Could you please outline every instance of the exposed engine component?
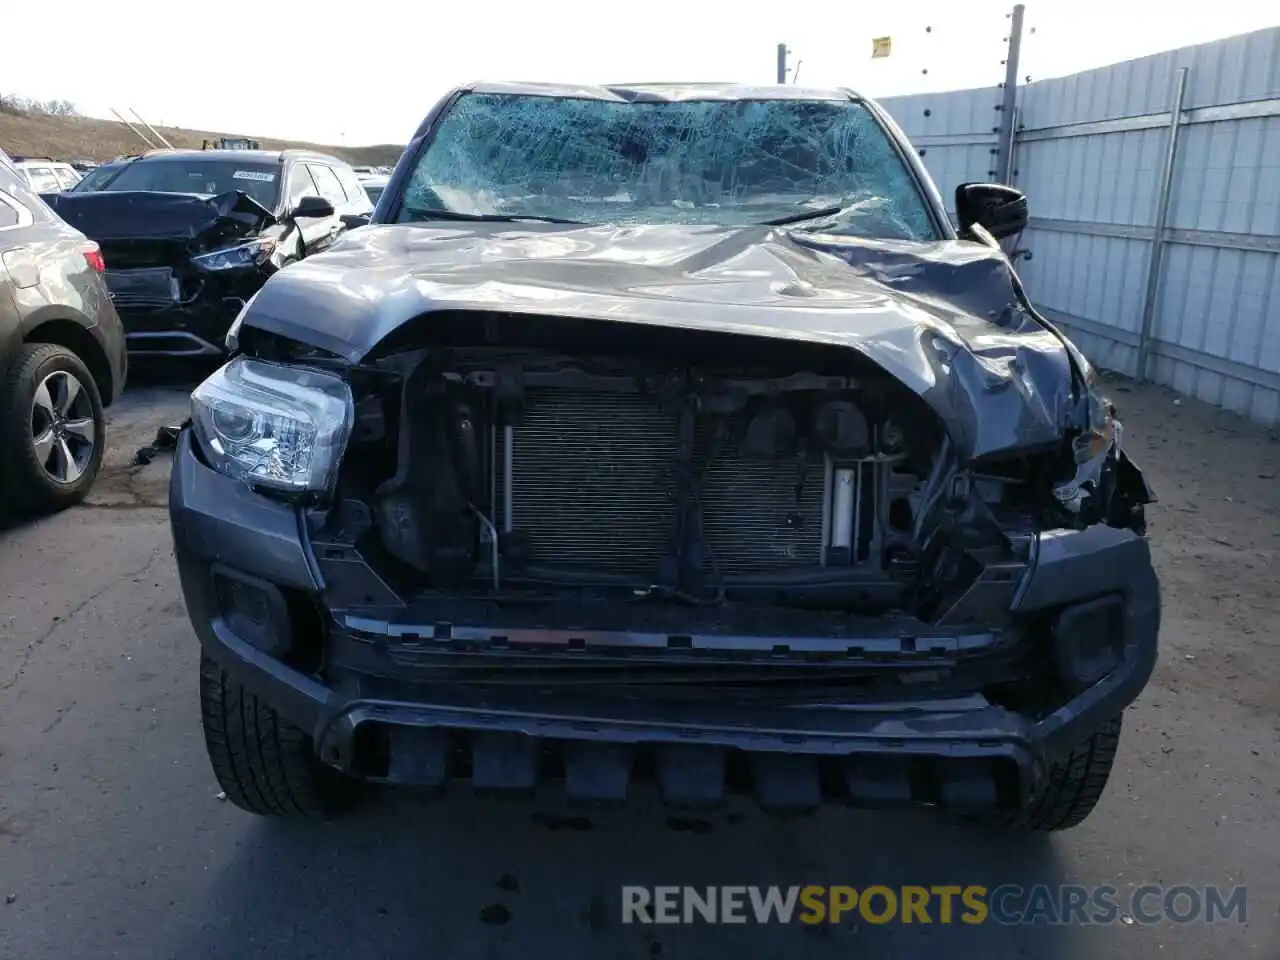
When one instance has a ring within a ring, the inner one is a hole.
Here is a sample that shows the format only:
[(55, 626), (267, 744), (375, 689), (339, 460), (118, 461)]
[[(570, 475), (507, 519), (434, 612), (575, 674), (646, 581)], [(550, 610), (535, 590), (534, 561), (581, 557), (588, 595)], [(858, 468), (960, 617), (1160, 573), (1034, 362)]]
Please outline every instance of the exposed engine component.
[(375, 511), (386, 551), (427, 574), (436, 587), (460, 585), (621, 588), (709, 601), (731, 589), (816, 591), (898, 571), (903, 552), (914, 552), (912, 528), (935, 452), (911, 439), (855, 381), (789, 370), (752, 378), (689, 370), (661, 370), (600, 358), (576, 360), (540, 351), (495, 362), (459, 349), (420, 363), (404, 378), (398, 468), (376, 496)]
[(793, 450), (797, 441), (797, 427), (795, 419), (785, 408), (770, 404), (749, 419), (741, 446), (741, 453), (744, 458), (756, 460), (772, 460)]
[(829, 401), (820, 408), (815, 425), (818, 437), (832, 456), (844, 458), (860, 458), (870, 454), (870, 432), (865, 415), (850, 401)]
[[(673, 513), (680, 494), (677, 461), (680, 443), (678, 416), (658, 410), (651, 399), (638, 395), (615, 395), (563, 390), (531, 390), (522, 423), (512, 429), (511, 457), (499, 460), (500, 486), (504, 491), (509, 476), (511, 496), (503, 501), (510, 512), (500, 514), (504, 531), (518, 531), (527, 544), (529, 562), (562, 564), (613, 573), (653, 576), (671, 551)], [(713, 418), (704, 418), (695, 436), (690, 467), (701, 471), (697, 495), (705, 557), (698, 567), (704, 571), (714, 563), (722, 572), (774, 569), (823, 563), (824, 463), (822, 456), (806, 453), (802, 458), (783, 447), (766, 459), (757, 420), (735, 414), (718, 428)]]
[(677, 416), (661, 411), (652, 400), (635, 395), (594, 394), (554, 390), (534, 390), (529, 393), (520, 424), (509, 429), (510, 444), (504, 443), (498, 464), (498, 485), (504, 496), (498, 522), (507, 535), (517, 531), (526, 548), (522, 558), (537, 563), (557, 563), (582, 569), (651, 577), (669, 544), (674, 485), (668, 471), (678, 445)]

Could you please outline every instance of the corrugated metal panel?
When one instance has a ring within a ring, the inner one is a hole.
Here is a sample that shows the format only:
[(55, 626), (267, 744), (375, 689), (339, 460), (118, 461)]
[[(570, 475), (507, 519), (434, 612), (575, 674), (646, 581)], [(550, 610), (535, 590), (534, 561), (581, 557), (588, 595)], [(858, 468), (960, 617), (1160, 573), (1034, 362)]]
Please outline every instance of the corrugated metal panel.
[[(1014, 160), (1015, 180), (1030, 197), (1034, 225), (1020, 243), (1034, 255), (1018, 267), (1032, 297), (1066, 329), (1097, 365), (1134, 374), (1168, 130), (1172, 88), (1178, 68), (1189, 68), (1167, 224), (1164, 264), (1154, 312), (1150, 375), (1158, 382), (1272, 425), (1280, 417), (1280, 249), (1280, 27), (1031, 84), (1019, 93), (1020, 125)], [(999, 89), (993, 88), (892, 99), (885, 104), (924, 155), (924, 161), (947, 198), (957, 182), (991, 177)], [(1244, 103), (1252, 116), (1231, 117), (1229, 106)], [(1061, 128), (1110, 120), (1107, 128)]]
[(1001, 92), (998, 86), (933, 94), (923, 94), (884, 99), (880, 103), (901, 127), (916, 148), (946, 202), (951, 205), (955, 187), (962, 182), (991, 180), (994, 176), (996, 136), (999, 115), (995, 108), (1001, 101)]

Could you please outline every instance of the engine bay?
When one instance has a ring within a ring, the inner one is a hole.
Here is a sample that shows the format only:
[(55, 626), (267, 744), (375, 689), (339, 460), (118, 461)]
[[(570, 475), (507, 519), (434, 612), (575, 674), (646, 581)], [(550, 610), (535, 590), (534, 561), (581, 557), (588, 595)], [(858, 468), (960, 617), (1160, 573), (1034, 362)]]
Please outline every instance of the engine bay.
[(500, 589), (502, 584), (624, 588), (713, 600), (733, 586), (764, 588), (843, 581), (852, 570), (907, 568), (912, 559), (910, 531), (931, 459), (929, 450), (909, 448), (910, 430), (849, 379), (808, 372), (753, 377), (719, 370), (657, 369), (615, 358), (578, 358), (547, 352), (470, 351), (450, 356), (447, 369), (425, 361), (405, 380), (400, 468), (376, 498), (375, 513), (386, 549), (441, 584), (457, 585), (478, 576)]
[(765, 351), (749, 337), (605, 330), (523, 318), (518, 328), (463, 322), (439, 328), (430, 346), (396, 344), (364, 366), (354, 430), (333, 507), (327, 510), (320, 541), (357, 549), (389, 593), (403, 601), (555, 603), (558, 610), (624, 603), (654, 611), (658, 606), (803, 610), (877, 616), (943, 603), (929, 584), (945, 578), (945, 593), (963, 592), (984, 566), (962, 561), (976, 551), (1008, 558), (1011, 544), (982, 501), (1003, 499), (1005, 479), (981, 481), (958, 469), (942, 424), (919, 397), (872, 365), (832, 349), (773, 341)]
[[(453, 311), (423, 315), (355, 363), (320, 348), (252, 329), (242, 332), (239, 349), (262, 360), (339, 371), (352, 388), (354, 422), (331, 494), (299, 503), (328, 606), (354, 622), (393, 624), (441, 638), (551, 631), (555, 642), (609, 635), (611, 645), (730, 642), (746, 650), (771, 637), (787, 646), (800, 631), (823, 648), (835, 637), (1000, 630), (1041, 533), (1099, 525), (1142, 528), (1143, 478), (1119, 450), (1102, 457), (1074, 431), (998, 458), (963, 458), (956, 440), (927, 400), (858, 352), (801, 340), (505, 312)], [(1083, 453), (1105, 464), (1097, 479), (1079, 483)]]

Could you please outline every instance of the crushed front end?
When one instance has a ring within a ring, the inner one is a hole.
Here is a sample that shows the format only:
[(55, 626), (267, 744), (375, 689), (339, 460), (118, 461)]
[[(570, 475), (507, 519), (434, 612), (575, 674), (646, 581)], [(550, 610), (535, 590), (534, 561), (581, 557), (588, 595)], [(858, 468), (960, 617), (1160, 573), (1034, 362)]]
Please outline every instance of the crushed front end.
[(864, 357), (826, 345), (700, 331), (468, 311), (405, 327), (357, 364), (261, 331), (241, 331), (242, 355), (195, 392), (193, 426), (182, 433), (170, 488), (172, 525), (183, 590), (205, 657), (304, 734), (320, 763), (351, 778), (437, 788), (460, 778), (483, 790), (522, 792), (556, 780), (574, 801), (621, 802), (638, 781), (655, 780), (669, 804), (710, 805), (741, 788), (772, 809), (805, 809), (832, 800), (864, 805), (927, 804), (1014, 816), (1034, 804), (1077, 745), (1117, 722), (1155, 665), (1160, 599), (1140, 521), (1149, 493), (1120, 449), (1115, 411), (1100, 407), (1085, 430), (989, 461), (959, 457), (947, 424), (918, 396)]
[(106, 266), (105, 279), (115, 306), (125, 326), (129, 352), (136, 356), (222, 356), (228, 328), (247, 302), (280, 267), (286, 252), (278, 249), (274, 216), (250, 197), (237, 191), (212, 197), (139, 191), (62, 194), (54, 206), (59, 214), (99, 243)]

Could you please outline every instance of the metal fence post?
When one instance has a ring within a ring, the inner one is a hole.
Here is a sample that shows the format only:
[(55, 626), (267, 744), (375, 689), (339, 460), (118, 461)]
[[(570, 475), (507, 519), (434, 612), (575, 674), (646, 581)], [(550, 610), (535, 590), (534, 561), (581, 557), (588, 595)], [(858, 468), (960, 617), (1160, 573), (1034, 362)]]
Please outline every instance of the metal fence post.
[(1012, 10), (1007, 53), (1006, 68), (997, 145), (998, 151), (997, 176), (1001, 182), (1011, 184), (1013, 173), (1013, 150), (1015, 133), (1015, 113), (1019, 59), (1025, 6), (1017, 3)]
[(1135, 380), (1140, 383), (1145, 381), (1157, 300), (1161, 284), (1166, 227), (1174, 182), (1176, 155), (1189, 67), (1180, 67), (1174, 81), (1167, 143), (1152, 235), (1140, 331), (1138, 341)]
[(786, 43), (779, 43), (777, 46), (777, 63), (776, 82), (779, 84), (786, 84), (788, 52)]
[(1009, 140), (1009, 161), (1003, 182), (1011, 185), (1015, 185), (1017, 171), (1016, 166), (1016, 153), (1018, 146), (1018, 134), (1021, 117), (1021, 108), (1015, 105), (1013, 109), (1013, 117), (1012, 130)]

